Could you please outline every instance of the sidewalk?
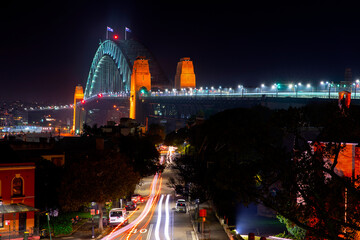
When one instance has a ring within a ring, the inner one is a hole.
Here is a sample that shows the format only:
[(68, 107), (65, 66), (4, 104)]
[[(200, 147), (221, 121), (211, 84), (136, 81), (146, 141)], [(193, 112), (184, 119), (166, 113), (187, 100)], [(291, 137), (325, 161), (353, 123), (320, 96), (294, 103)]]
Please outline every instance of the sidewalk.
[[(197, 239), (202, 240), (208, 239), (215, 240), (221, 240), (230, 239), (230, 238), (227, 234), (224, 229), (224, 227), (219, 221), (215, 214), (215, 210), (214, 212), (212, 208), (207, 202), (199, 205), (199, 209), (206, 209), (207, 214), (205, 223), (199, 222), (195, 219), (196, 215), (196, 206), (194, 205), (189, 206), (189, 212), (191, 220), (194, 230), (197, 234)], [(202, 231), (202, 224), (204, 227), (204, 231)]]

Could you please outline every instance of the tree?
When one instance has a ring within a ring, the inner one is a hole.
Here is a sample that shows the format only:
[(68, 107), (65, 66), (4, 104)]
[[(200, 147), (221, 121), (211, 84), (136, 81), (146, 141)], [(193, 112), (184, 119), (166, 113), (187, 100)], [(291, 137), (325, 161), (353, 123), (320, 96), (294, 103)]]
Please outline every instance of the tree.
[(159, 153), (152, 142), (146, 138), (141, 138), (137, 136), (123, 136), (117, 139), (116, 145), (120, 153), (124, 154), (127, 158), (128, 162), (138, 174), (142, 177), (149, 176), (155, 174), (161, 167), (158, 160), (159, 156)]
[(95, 152), (88, 155), (88, 157), (72, 163), (66, 168), (66, 172), (63, 178), (62, 185), (60, 190), (61, 196), (60, 202), (64, 210), (76, 210), (92, 202), (97, 202), (100, 212), (99, 229), (103, 231), (103, 224), (102, 220), (103, 214), (102, 208), (106, 202), (112, 199), (122, 198), (132, 193), (140, 178), (138, 174), (134, 172), (133, 168), (128, 164), (128, 160), (126, 156), (115, 151), (106, 151), (104, 152)]
[(148, 138), (155, 144), (159, 144), (163, 142), (165, 138), (165, 127), (159, 124), (150, 124), (147, 134)]
[(62, 168), (57, 167), (50, 161), (43, 159), (36, 162), (36, 166), (35, 173), (36, 174), (35, 181), (35, 188), (36, 194), (35, 192), (36, 197), (35, 199), (36, 203), (36, 207), (41, 209), (58, 208), (58, 194), (55, 190), (59, 187), (61, 178)]
[[(266, 108), (258, 107), (251, 109), (240, 109), (228, 110), (213, 116), (201, 125), (190, 129), (189, 136), (189, 141), (192, 150), (188, 153), (193, 161), (186, 161), (180, 160), (177, 167), (184, 180), (187, 176), (193, 184), (207, 192), (221, 213), (229, 215), (233, 212), (236, 204), (240, 202), (246, 205), (252, 202), (261, 203), (274, 210), (298, 226), (307, 231), (308, 237), (312, 236), (316, 239), (352, 239), (359, 229), (359, 208), (360, 198), (358, 186), (358, 177), (351, 179), (338, 175), (336, 169), (338, 156), (345, 141), (356, 141), (360, 129), (359, 124), (359, 109), (355, 108), (344, 114), (340, 113), (337, 107), (330, 105), (321, 107), (314, 105), (299, 109), (291, 108), (287, 110), (272, 111)], [(313, 126), (319, 129), (318, 140), (328, 142), (321, 152), (312, 153), (312, 148), (302, 134), (303, 126)], [(347, 195), (347, 217), (345, 221), (345, 188)], [(334, 159), (333, 163), (328, 161), (329, 157)], [(181, 171), (182, 168), (192, 172)], [(187, 163), (191, 166), (181, 166)]]

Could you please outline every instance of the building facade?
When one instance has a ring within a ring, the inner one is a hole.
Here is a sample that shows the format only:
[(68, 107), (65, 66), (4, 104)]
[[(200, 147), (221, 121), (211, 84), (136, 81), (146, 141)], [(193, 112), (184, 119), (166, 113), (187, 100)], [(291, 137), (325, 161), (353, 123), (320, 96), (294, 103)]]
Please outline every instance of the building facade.
[(10, 235), (12, 239), (16, 239), (18, 235), (23, 237), (24, 233), (29, 233), (30, 236), (37, 235), (38, 231), (34, 229), (35, 223), (35, 213), (36, 209), (34, 208), (35, 202), (35, 163), (1, 163), (0, 166), (0, 234), (5, 238)]

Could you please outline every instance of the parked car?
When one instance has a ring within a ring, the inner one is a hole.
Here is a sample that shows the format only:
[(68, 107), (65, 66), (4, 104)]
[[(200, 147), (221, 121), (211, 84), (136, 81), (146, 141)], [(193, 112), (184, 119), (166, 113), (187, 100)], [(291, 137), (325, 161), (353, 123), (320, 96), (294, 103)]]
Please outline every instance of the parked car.
[(125, 209), (121, 208), (114, 208), (110, 210), (109, 215), (109, 224), (111, 225), (115, 225), (125, 223), (126, 225), (127, 221), (127, 214)]
[(139, 194), (133, 194), (131, 198), (131, 202), (132, 201), (135, 203), (143, 203), (144, 202), (144, 198)]
[(125, 206), (125, 209), (128, 211), (135, 210), (137, 206), (137, 204), (132, 201), (128, 201)]

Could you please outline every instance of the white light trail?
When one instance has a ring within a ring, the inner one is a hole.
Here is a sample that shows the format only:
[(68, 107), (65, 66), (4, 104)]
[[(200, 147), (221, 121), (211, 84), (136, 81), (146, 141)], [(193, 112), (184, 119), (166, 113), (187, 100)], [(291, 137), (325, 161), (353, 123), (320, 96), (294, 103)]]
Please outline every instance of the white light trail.
[(166, 214), (165, 225), (165, 229), (164, 231), (166, 240), (170, 240), (169, 231), (169, 213), (170, 209), (169, 208), (169, 204), (170, 194), (168, 194), (166, 199), (165, 206)]
[(154, 177), (153, 181), (152, 182), (152, 186), (151, 193), (147, 202), (142, 212), (139, 217), (132, 222), (125, 226), (113, 232), (109, 235), (102, 238), (104, 240), (113, 239), (117, 237), (119, 235), (133, 227), (135, 225), (142, 221), (144, 219), (151, 209), (153, 203), (154, 197), (155, 199), (156, 188), (158, 177), (158, 172)]
[(155, 229), (155, 236), (156, 240), (160, 240), (159, 231), (160, 226), (161, 222), (162, 208), (162, 200), (163, 202), (164, 195), (162, 195), (159, 201), (158, 206), (158, 212), (157, 221)]

